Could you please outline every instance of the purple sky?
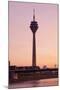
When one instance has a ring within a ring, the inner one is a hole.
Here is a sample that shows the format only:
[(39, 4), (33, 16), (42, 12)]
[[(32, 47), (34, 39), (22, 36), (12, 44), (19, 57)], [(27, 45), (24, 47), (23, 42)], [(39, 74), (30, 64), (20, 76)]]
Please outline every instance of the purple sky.
[(49, 67), (53, 67), (56, 63), (57, 65), (57, 40), (58, 24), (58, 5), (56, 4), (44, 4), (30, 3), (14, 2), (10, 1), (9, 4), (9, 59), (11, 63), (11, 64), (19, 66), (32, 65), (32, 33), (29, 27), (31, 22), (33, 19), (33, 10), (35, 7), (35, 14), (36, 20), (38, 23), (39, 27), (36, 33), (36, 55), (37, 65), (41, 66), (42, 67), (43, 65), (47, 65)]

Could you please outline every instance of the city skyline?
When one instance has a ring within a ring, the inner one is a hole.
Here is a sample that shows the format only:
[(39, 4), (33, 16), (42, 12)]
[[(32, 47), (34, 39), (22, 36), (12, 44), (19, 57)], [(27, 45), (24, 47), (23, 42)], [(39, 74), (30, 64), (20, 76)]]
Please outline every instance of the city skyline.
[(35, 8), (35, 14), (37, 23), (38, 21), (39, 28), (36, 33), (36, 61), (37, 65), (43, 67), (41, 66), (47, 65), (48, 67), (52, 67), (56, 64), (58, 64), (57, 55), (57, 45), (58, 37), (57, 39), (58, 27), (58, 5), (56, 4), (43, 4), (31, 3), (13, 2), (9, 2), (9, 59), (11, 63), (11, 65), (22, 66), (31, 66), (32, 64), (32, 38), (33, 38), (32, 36), (32, 32), (31, 32), (29, 27), (30, 25), (31, 20), (32, 22), (33, 16), (33, 8)]

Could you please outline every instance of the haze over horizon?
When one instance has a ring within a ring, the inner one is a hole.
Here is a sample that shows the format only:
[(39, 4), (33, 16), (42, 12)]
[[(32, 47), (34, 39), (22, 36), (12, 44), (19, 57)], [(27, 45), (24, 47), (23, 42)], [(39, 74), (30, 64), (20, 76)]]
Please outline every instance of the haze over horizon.
[(49, 67), (53, 67), (56, 63), (56, 65), (58, 64), (57, 55), (57, 45), (58, 47), (57, 43), (58, 35), (57, 37), (58, 31), (58, 5), (56, 4), (46, 4), (30, 3), (18, 2), (12, 1), (14, 2), (10, 1), (9, 2), (9, 18), (8, 16), (9, 20), (9, 59), (11, 63), (11, 65), (22, 66), (31, 66), (32, 64), (32, 49), (33, 45), (32, 41), (33, 37), (32, 37), (33, 35), (31, 30), (30, 29), (30, 24), (33, 19), (33, 10), (35, 7), (35, 17), (39, 27), (36, 33), (36, 61), (37, 65), (43, 67), (41, 66), (47, 65)]

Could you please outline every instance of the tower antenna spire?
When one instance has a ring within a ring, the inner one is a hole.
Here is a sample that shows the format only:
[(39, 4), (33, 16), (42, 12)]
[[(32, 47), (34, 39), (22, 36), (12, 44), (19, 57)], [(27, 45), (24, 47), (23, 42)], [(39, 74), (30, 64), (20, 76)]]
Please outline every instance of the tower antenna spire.
[(35, 9), (33, 9), (33, 21), (35, 21)]

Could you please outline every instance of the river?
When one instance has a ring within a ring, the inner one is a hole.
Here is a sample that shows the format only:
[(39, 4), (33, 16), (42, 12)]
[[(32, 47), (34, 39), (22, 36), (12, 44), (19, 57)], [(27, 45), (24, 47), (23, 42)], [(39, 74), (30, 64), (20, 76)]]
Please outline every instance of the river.
[(58, 84), (58, 78), (54, 78), (52, 79), (48, 79), (36, 80), (30, 81), (26, 81), (19, 83), (11, 84), (9, 85), (9, 89), (20, 88), (24, 88), (28, 87), (26, 88), (31, 87), (40, 87), (53, 86), (57, 86)]

